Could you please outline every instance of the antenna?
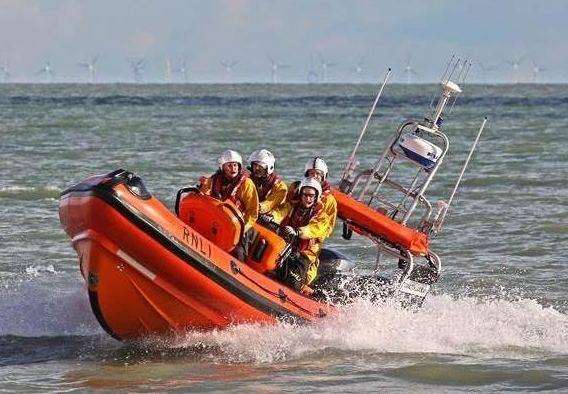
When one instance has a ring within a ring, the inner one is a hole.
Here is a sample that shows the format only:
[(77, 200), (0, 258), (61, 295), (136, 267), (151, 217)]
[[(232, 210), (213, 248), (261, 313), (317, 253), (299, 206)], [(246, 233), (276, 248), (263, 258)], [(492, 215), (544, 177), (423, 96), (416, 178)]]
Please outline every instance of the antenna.
[[(447, 103), (451, 105), (448, 114), (452, 109), (461, 91), (460, 85), (464, 85), (471, 68), (472, 63), (470, 59), (458, 57), (456, 54), (452, 54), (440, 78), (442, 86), (442, 92), (436, 109), (434, 109), (434, 104), (435, 98), (439, 96), (439, 94), (434, 93), (429, 107), (434, 110), (433, 124), (432, 128), (437, 129), (443, 120), (443, 110)], [(448, 98), (444, 101), (441, 99), (445, 97)]]
[(355, 156), (358, 149), (361, 143), (363, 137), (367, 129), (371, 119), (374, 113), (379, 100), (391, 74), (391, 68), (389, 67), (385, 75), (384, 79), (376, 96), (370, 111), (366, 119), (358, 139), (352, 152), (348, 159), (347, 164), (342, 176), (342, 180), (347, 180), (348, 182), (352, 172), (356, 166), (356, 161)]
[(485, 117), (479, 129), (473, 144), (463, 165), (459, 176), (449, 197), (447, 202), (442, 200), (438, 202), (439, 207), (438, 214), (434, 221), (434, 229), (436, 233), (440, 232), (443, 223), (447, 214), (449, 208), (452, 202), (463, 177), (466, 169), (471, 159), (488, 120), (487, 117)]
[[(466, 59), (463, 59), (458, 67), (459, 69), (459, 73), (457, 77), (456, 78), (458, 84), (462, 86), (464, 86), (472, 66), (472, 62), (470, 59), (464, 58)], [(453, 100), (450, 107), (448, 113), (451, 113), (456, 102), (458, 97), (458, 95), (454, 95)]]
[(441, 77), (441, 82), (442, 88), (439, 100), (432, 114), (432, 117), (430, 121), (434, 130), (438, 130), (440, 128), (443, 121), (444, 110), (448, 103), (450, 106), (450, 112), (457, 99), (457, 98), (462, 91), (459, 85), (464, 84), (472, 64), (470, 60), (466, 58), (461, 58), (453, 54), (451, 58), (448, 62), (446, 68)]

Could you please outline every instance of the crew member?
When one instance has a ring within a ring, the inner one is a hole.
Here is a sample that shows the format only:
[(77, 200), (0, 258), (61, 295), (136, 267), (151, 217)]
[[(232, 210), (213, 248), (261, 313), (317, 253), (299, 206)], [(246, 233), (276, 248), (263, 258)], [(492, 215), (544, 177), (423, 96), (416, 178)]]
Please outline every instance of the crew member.
[[(304, 170), (304, 176), (316, 179), (320, 183), (322, 190), (321, 202), (323, 203), (324, 209), (324, 214), (328, 221), (328, 227), (329, 233), (325, 236), (328, 237), (332, 234), (335, 226), (337, 214), (337, 202), (331, 191), (331, 186), (327, 180), (328, 172), (328, 168), (323, 158), (316, 156), (306, 162)], [(291, 184), (288, 189), (288, 199), (293, 199), (298, 197), (297, 189), (300, 181), (296, 181)]]
[(244, 227), (244, 233), (239, 243), (231, 253), (240, 260), (244, 261), (251, 243), (254, 236), (254, 230), (252, 226), (257, 221), (259, 204), (256, 188), (247, 171), (242, 168), (242, 158), (238, 152), (231, 150), (226, 150), (220, 156), (218, 160), (219, 168), (211, 177), (201, 177), (199, 189), (205, 194), (209, 195), (221, 201), (229, 200), (233, 202), (243, 215)]
[(249, 162), (250, 164), (249, 169), (251, 173), (251, 178), (255, 185), (257, 190), (259, 202), (259, 215), (265, 214), (269, 214), (276, 208), (283, 204), (287, 195), (287, 186), (274, 170), (275, 162), (275, 157), (271, 152), (265, 149), (255, 151), (250, 155)]
[(318, 257), (324, 240), (329, 232), (329, 221), (324, 212), (324, 207), (321, 201), (322, 191), (320, 183), (315, 178), (305, 178), (298, 184), (296, 197), (288, 200), (279, 208), (273, 211), (273, 217), (275, 222), (280, 224), (280, 234), (285, 240), (293, 245), (295, 251), (282, 265), (279, 271), (280, 276), (285, 282), (298, 291), (309, 292), (309, 284), (316, 278), (319, 262)]

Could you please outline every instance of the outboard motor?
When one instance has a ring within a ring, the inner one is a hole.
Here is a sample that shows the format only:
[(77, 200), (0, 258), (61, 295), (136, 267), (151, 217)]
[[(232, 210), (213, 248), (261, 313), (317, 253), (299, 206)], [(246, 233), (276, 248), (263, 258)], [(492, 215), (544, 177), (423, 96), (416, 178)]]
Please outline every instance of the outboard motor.
[(331, 249), (327, 249), (323, 248), (320, 253), (319, 258), (320, 261), (318, 271), (318, 276), (317, 283), (329, 281), (339, 276), (344, 276), (352, 274), (355, 266), (353, 261), (341, 253)]

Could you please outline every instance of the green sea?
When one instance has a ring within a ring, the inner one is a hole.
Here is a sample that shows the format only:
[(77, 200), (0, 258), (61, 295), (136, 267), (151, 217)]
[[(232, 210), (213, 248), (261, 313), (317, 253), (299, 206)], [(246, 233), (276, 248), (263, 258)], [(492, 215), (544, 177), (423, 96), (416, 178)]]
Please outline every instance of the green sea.
[[(282, 322), (272, 326), (243, 325), (220, 331), (187, 333), (173, 342), (154, 341), (141, 345), (123, 344), (107, 336), (93, 317), (74, 251), (58, 219), (59, 192), (89, 176), (123, 168), (141, 175), (150, 191), (171, 209), (177, 189), (195, 184), (199, 176), (215, 171), (217, 157), (224, 149), (236, 149), (246, 158), (255, 148), (268, 148), (277, 156), (276, 169), (288, 182), (300, 178), (306, 160), (317, 153), (327, 160), (332, 181), (337, 182), (378, 89), (372, 85), (265, 85), (261, 84), (207, 85), (174, 85), (1, 84), (0, 89), (0, 375), (0, 392), (78, 391), (177, 392), (231, 391), (242, 392), (541, 391), (568, 391), (568, 143), (568, 85), (467, 85), (443, 124), (451, 142), (450, 153), (427, 195), (430, 199), (447, 198), (484, 116), (488, 116), (488, 125), (461, 186), (444, 229), (432, 244), (443, 260), (442, 277), (420, 310), (405, 309), (393, 302), (370, 303), (362, 299), (341, 308), (339, 315), (304, 327)], [(407, 118), (422, 118), (439, 88), (435, 85), (387, 85), (371, 124), (360, 157), (362, 165), (374, 162), (399, 124)], [(326, 245), (352, 257), (361, 271), (372, 269), (376, 261), (373, 245), (363, 238), (341, 239), (340, 225)]]

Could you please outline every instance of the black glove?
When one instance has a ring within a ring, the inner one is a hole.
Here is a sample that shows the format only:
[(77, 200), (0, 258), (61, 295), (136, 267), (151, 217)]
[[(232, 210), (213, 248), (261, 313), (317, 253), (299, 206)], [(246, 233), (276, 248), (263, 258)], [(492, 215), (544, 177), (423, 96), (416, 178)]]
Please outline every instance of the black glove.
[(291, 242), (298, 236), (298, 232), (293, 227), (289, 226), (286, 226), (282, 228), (281, 227), (280, 234), (287, 242)]
[(273, 217), (268, 214), (264, 213), (266, 214), (260, 214), (258, 217), (257, 222), (260, 224), (264, 225), (268, 225), (272, 223), (273, 221)]

